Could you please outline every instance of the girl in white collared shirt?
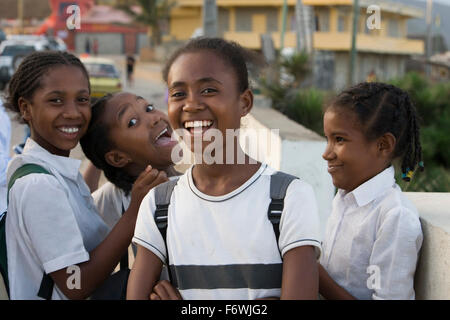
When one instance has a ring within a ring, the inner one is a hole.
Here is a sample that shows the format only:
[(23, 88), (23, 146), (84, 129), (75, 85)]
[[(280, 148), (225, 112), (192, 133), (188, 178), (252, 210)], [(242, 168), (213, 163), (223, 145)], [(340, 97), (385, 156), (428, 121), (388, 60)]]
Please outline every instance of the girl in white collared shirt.
[(416, 167), (423, 169), (419, 131), (416, 111), (407, 93), (391, 85), (379, 83), (363, 83), (347, 89), (339, 95), (326, 111), (324, 117), (324, 130), (328, 145), (322, 157), (328, 162), (328, 170), (338, 191), (333, 201), (332, 213), (328, 220), (323, 245), (323, 254), (320, 260), (319, 274), (320, 294), (327, 299), (415, 299), (414, 275), (423, 238), (418, 212), (402, 193), (394, 178), (394, 167), (390, 164), (395, 158), (400, 160), (404, 180), (409, 181)]
[(25, 58), (12, 78), (9, 87), (7, 107), (18, 115), (19, 120), (28, 124), (31, 130), (31, 136), (27, 141), (23, 153), (10, 161), (7, 175), (9, 180), (17, 169), (27, 163), (38, 164), (51, 174), (29, 174), (16, 180), (9, 193), (8, 213), (6, 219), (6, 237), (10, 299), (39, 299), (38, 291), (45, 272), (55, 284), (51, 292), (51, 299), (83, 299), (89, 297), (111, 273), (130, 244), (140, 201), (152, 186), (155, 177), (149, 170), (145, 170), (140, 181), (132, 191), (133, 197), (129, 208), (111, 232), (97, 213), (88, 189), (79, 172), (80, 161), (69, 158), (70, 151), (75, 148), (87, 128), (91, 117), (89, 76), (81, 61), (71, 54), (63, 52), (36, 52)]

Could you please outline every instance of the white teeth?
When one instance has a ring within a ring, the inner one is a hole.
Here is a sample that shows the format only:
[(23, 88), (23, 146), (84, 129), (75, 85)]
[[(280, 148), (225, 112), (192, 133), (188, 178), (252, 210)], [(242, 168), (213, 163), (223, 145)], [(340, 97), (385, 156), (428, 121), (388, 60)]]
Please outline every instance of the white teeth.
[(155, 142), (157, 140), (164, 134), (168, 131), (166, 127), (155, 139)]
[(207, 127), (211, 126), (213, 122), (209, 120), (205, 120), (201, 121), (186, 121), (184, 125), (186, 129), (192, 128), (196, 128)]
[(59, 130), (65, 133), (76, 133), (80, 130), (79, 129), (78, 127), (63, 127), (59, 128)]

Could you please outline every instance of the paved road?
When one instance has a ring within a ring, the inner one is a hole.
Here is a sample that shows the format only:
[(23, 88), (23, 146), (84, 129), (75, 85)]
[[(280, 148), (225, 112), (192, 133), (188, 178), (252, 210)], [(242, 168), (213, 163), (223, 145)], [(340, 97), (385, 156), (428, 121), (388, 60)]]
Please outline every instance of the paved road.
[[(161, 72), (162, 66), (155, 63), (145, 63), (137, 61), (135, 68), (135, 80), (133, 85), (126, 84), (125, 60), (125, 56), (104, 56), (114, 60), (121, 72), (123, 87), (123, 91), (128, 91), (139, 95), (151, 102), (158, 108), (167, 112), (167, 105), (165, 101), (165, 86), (162, 79)], [(8, 113), (10, 115), (12, 128), (11, 139), (11, 156), (14, 155), (12, 148), (15, 145), (22, 142), (24, 137), (24, 125), (20, 124), (14, 119), (14, 114)], [(79, 145), (71, 153), (71, 157), (84, 160), (80, 169), (83, 173), (87, 163)], [(0, 91), (0, 96), (4, 93)], [(104, 182), (103, 178), (100, 182)]]

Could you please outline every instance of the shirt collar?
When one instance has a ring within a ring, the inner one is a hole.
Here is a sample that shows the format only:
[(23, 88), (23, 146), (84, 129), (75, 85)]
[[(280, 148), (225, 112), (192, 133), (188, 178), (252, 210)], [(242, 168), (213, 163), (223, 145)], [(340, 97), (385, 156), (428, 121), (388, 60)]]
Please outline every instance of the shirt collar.
[(59, 156), (52, 154), (42, 147), (32, 139), (28, 137), (23, 151), (23, 155), (27, 155), (38, 159), (42, 161), (58, 171), (58, 173), (72, 180), (77, 180), (81, 163), (81, 160), (76, 159), (68, 157)]
[(353, 202), (349, 198), (355, 199), (354, 200), (359, 207), (365, 206), (395, 184), (395, 171), (392, 165), (356, 188), (352, 192), (347, 193), (343, 190), (339, 189), (338, 194), (342, 199)]

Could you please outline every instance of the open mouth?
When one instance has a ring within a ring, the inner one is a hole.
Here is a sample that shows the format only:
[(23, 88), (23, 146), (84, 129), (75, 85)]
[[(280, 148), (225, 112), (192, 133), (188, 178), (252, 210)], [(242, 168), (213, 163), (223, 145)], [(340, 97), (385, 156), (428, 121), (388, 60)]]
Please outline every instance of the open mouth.
[(56, 128), (65, 135), (71, 138), (72, 138), (77, 136), (80, 130), (80, 126), (62, 126), (60, 127)]
[(167, 146), (172, 144), (176, 144), (176, 141), (173, 141), (171, 138), (171, 132), (168, 131), (170, 130), (166, 127), (156, 136), (155, 140), (154, 140), (156, 145), (161, 146)]
[(197, 120), (193, 121), (188, 121), (184, 122), (184, 128), (188, 130), (191, 134), (201, 134), (203, 133), (211, 127), (213, 123), (213, 121), (209, 120)]

